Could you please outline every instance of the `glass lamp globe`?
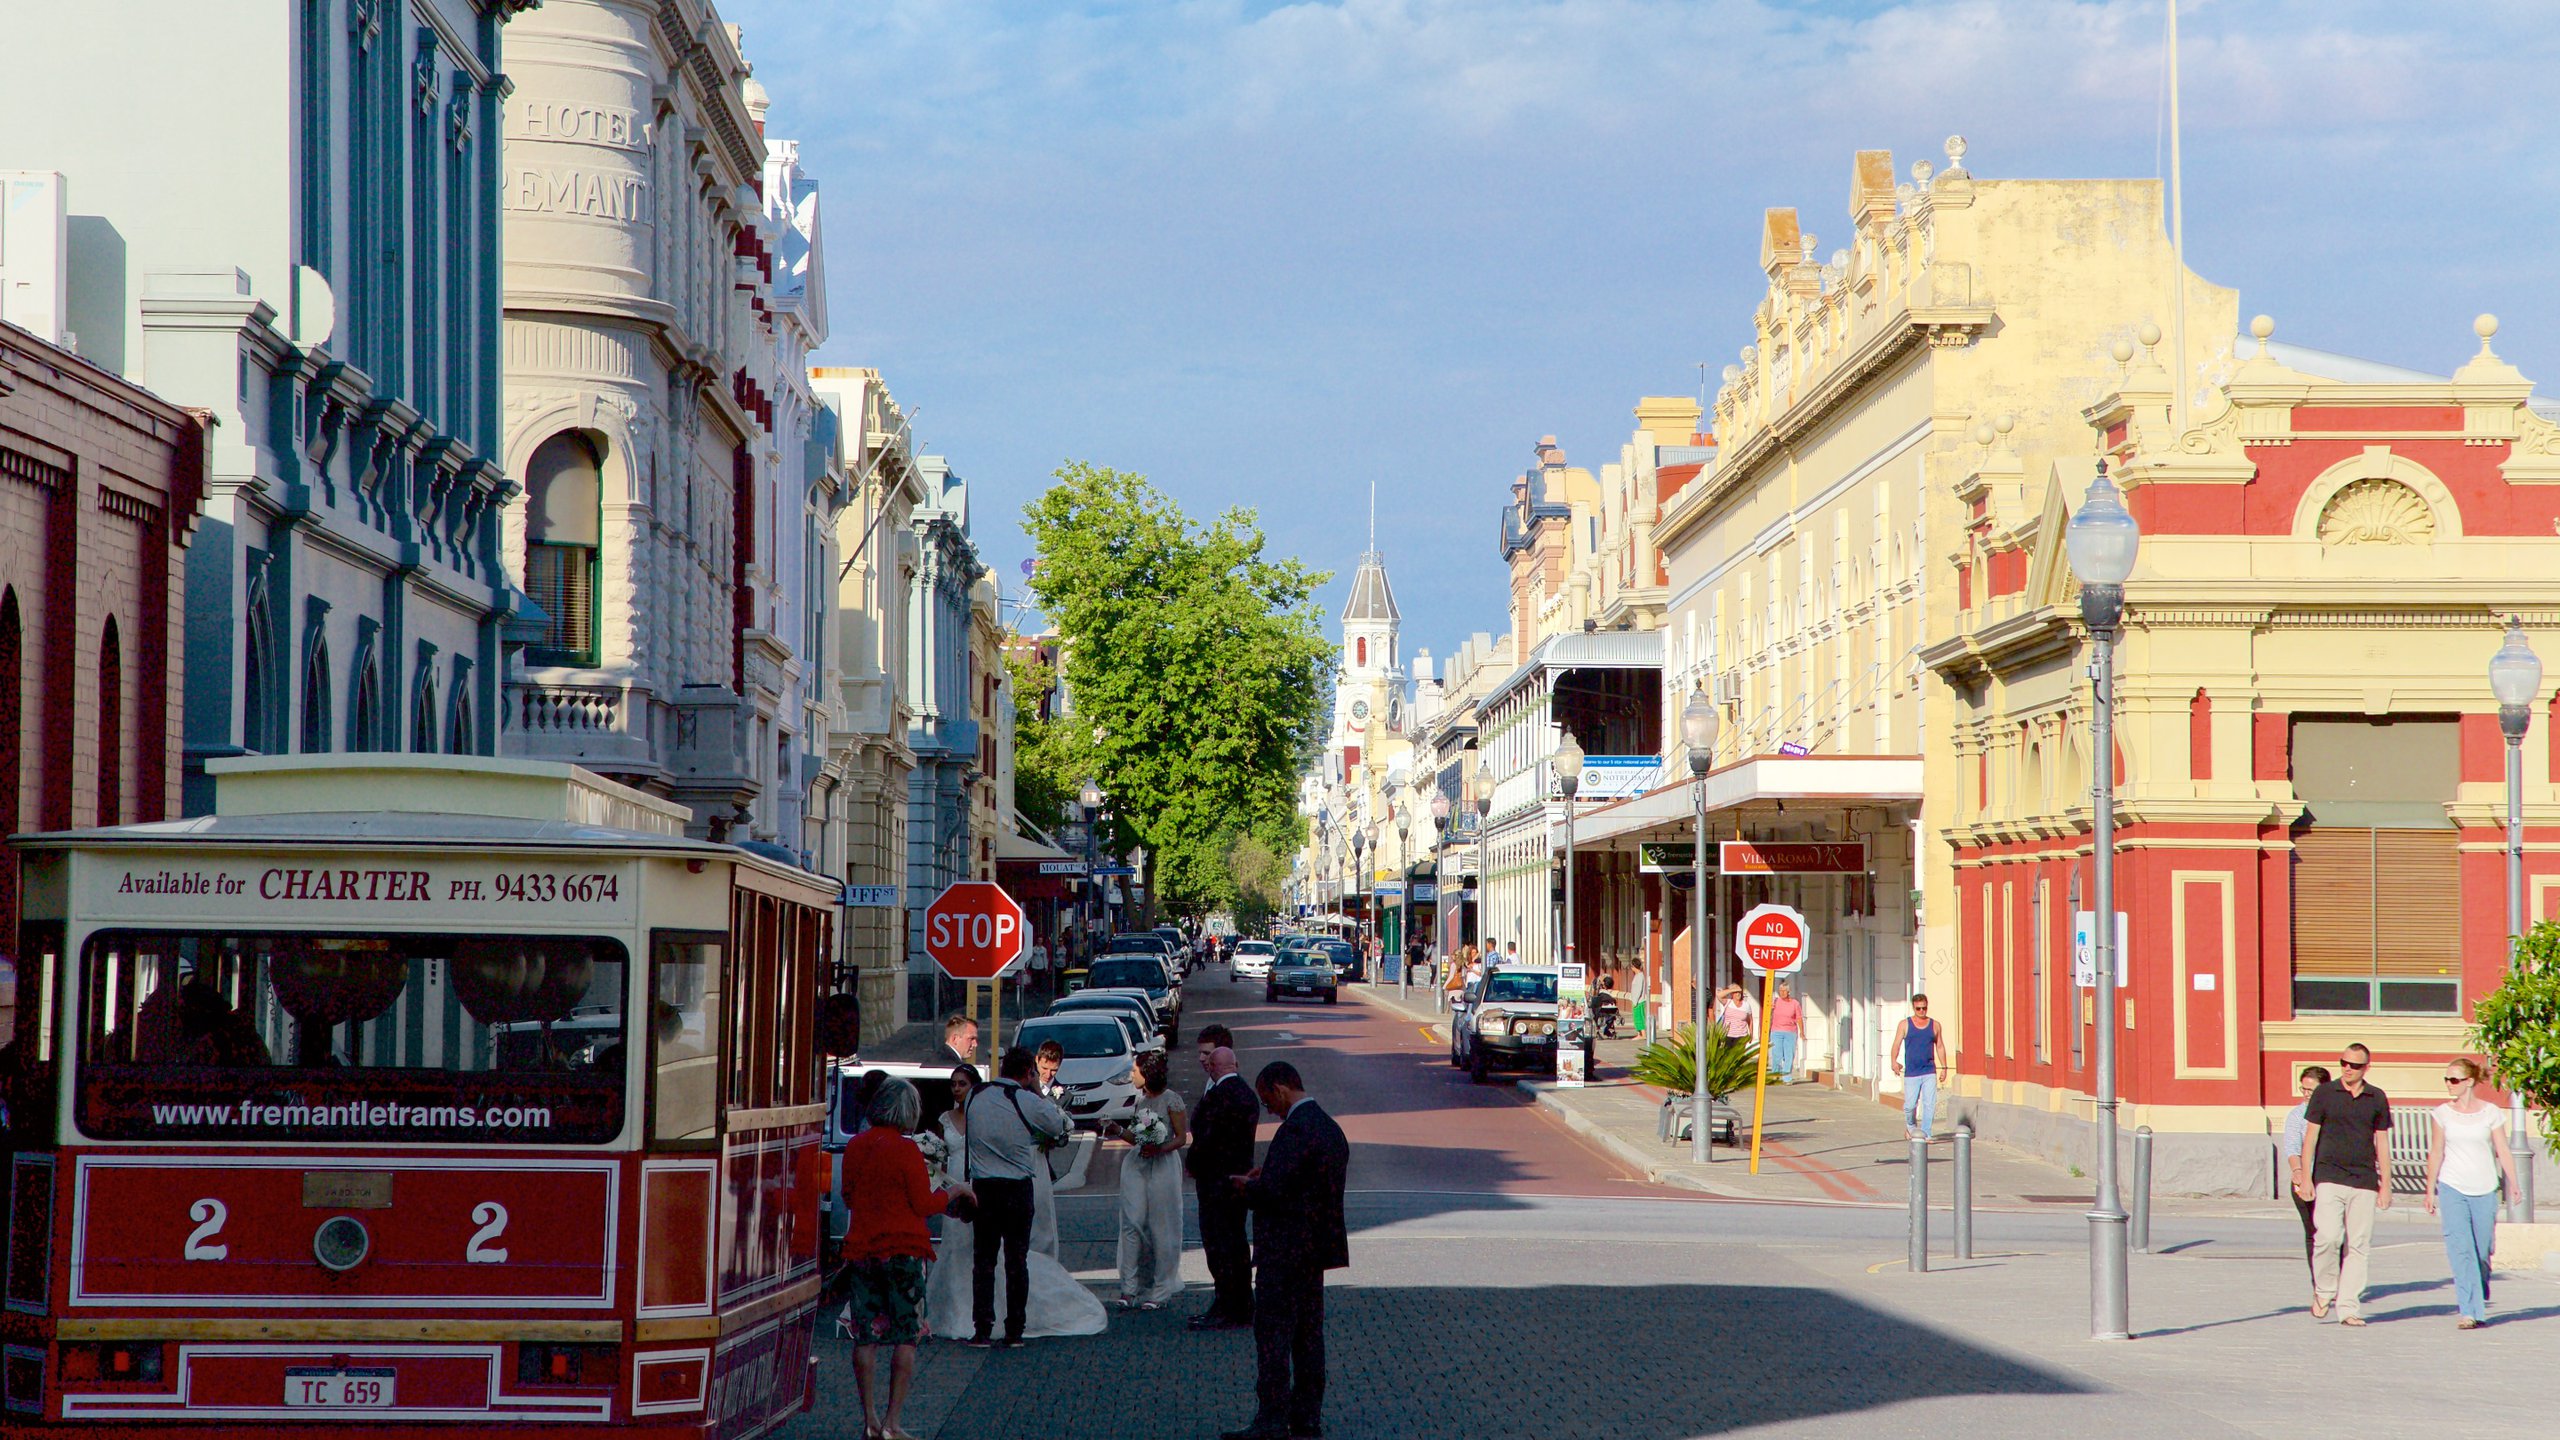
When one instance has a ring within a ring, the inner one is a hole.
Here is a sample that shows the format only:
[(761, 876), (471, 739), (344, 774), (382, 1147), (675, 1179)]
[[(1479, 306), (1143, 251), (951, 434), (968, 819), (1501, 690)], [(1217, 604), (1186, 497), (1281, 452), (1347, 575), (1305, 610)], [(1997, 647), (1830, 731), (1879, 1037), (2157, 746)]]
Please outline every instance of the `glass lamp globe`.
[(2501, 707), (2529, 706), (2537, 699), (2541, 680), (2541, 663), (2527, 641), (2519, 619), (2511, 619), (2502, 645), (2489, 662), (2489, 685)]
[(1560, 784), (1578, 784), (1586, 757), (1585, 752), (1569, 731), (1565, 732), (1552, 758), (1552, 769)]
[(1103, 796), (1097, 785), (1089, 780), (1083, 788), (1080, 798), (1083, 805), (1089, 810), (1098, 809), (1102, 802)]
[(1445, 791), (1435, 791), (1431, 803), (1431, 812), (1435, 823), (1445, 826), (1451, 818), (1453, 807), (1452, 801)]
[(2139, 524), (2122, 503), (2121, 495), (2101, 465), (2081, 505), (2071, 518), (2066, 531), (2066, 548), (2073, 571), (2084, 584), (2122, 586), (2133, 570), (2140, 539)]
[(1720, 718), (1715, 706), (1701, 688), (1694, 690), (1682, 709), (1681, 720), (1684, 741), (1693, 755), (1713, 753), (1720, 726)]

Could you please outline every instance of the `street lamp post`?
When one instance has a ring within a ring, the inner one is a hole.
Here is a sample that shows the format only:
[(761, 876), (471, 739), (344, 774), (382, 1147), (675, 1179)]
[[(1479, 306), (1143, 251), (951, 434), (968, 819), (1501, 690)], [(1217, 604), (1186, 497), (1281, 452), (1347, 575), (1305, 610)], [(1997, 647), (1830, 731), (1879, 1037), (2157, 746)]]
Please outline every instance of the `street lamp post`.
[(1708, 939), (1707, 904), (1707, 814), (1704, 781), (1710, 769), (1721, 718), (1702, 687), (1695, 689), (1682, 710), (1682, 726), (1695, 800), (1692, 917), (1693, 1060), (1692, 1161), (1713, 1163), (1711, 1112), (1708, 1085), (1707, 973), (1705, 956)]
[(1564, 824), (1563, 919), (1558, 948), (1558, 964), (1569, 963), (1573, 958), (1575, 936), (1574, 831), (1575, 801), (1585, 757), (1584, 751), (1567, 730), (1551, 759), (1553, 773), (1564, 802)]
[(1358, 887), (1362, 896), (1364, 913), (1369, 910), (1371, 884), (1364, 856), (1366, 851), (1366, 832), (1362, 829), (1355, 827), (1350, 832), (1352, 867), (1351, 883)]
[[(1410, 945), (1410, 928), (1412, 921), (1412, 868), (1409, 851), (1411, 820), (1410, 805), (1399, 805), (1396, 814), (1400, 882), (1399, 895), (1401, 912), (1397, 942), (1400, 951)], [(1381, 946), (1380, 965), (1395, 963), (1401, 976), (1401, 954), (1389, 957)], [(1400, 995), (1405, 991), (1400, 980)]]
[(2095, 905), (2092, 941), (2096, 995), (2096, 1196), (2091, 1213), (2091, 1336), (2097, 1340), (2129, 1339), (2129, 1234), (2118, 1185), (2116, 1062), (2116, 976), (2113, 857), (2114, 835), (2113, 649), (2123, 614), (2124, 584), (2133, 570), (2140, 539), (2139, 525), (2124, 506), (2102, 459), (2083, 501), (2066, 528), (2066, 546), (2072, 569), (2081, 581), (2081, 616), (2093, 639), (2093, 769)]
[(1435, 787), (1430, 807), (1435, 830), (1433, 871), (1435, 892), (1434, 909), (1435, 943), (1428, 948), (1428, 954), (1435, 956), (1440, 951), (1448, 929), (1446, 903), (1443, 898), (1447, 885), (1447, 876), (1443, 873), (1448, 834), (1454, 808), (1453, 802), (1447, 792)]
[[(1084, 784), (1080, 797), (1085, 812), (1087, 849), (1086, 897), (1097, 915), (1101, 908), (1100, 878), (1093, 873), (1099, 866), (1099, 816), (1104, 797), (1096, 781), (1089, 780)], [(1090, 947), (1093, 914), (1085, 917), (1085, 934), (1076, 938), (1080, 944)], [(1057, 984), (1064, 984), (1063, 962)]]
[(1473, 844), (1478, 874), (1477, 878), (1475, 912), (1475, 943), (1481, 950), (1486, 948), (1483, 907), (1489, 891), (1487, 880), (1489, 861), (1484, 849), (1487, 826), (1493, 803), (1493, 786), (1483, 775), (1480, 761), (1475, 783), (1474, 807), (1478, 818), (1478, 826)]
[[(2522, 782), (2522, 744), (2530, 726), (2531, 708), (2540, 691), (2541, 663), (2528, 643), (2519, 617), (2510, 617), (2503, 644), (2489, 662), (2489, 683), (2499, 706), (2500, 725), (2506, 744), (2506, 844), (2507, 922), (2511, 962), (2524, 930)], [(2530, 1223), (2535, 1217), (2533, 1178), (2533, 1140), (2526, 1129), (2522, 1093), (2511, 1091), (2518, 1178), (2517, 1221)]]

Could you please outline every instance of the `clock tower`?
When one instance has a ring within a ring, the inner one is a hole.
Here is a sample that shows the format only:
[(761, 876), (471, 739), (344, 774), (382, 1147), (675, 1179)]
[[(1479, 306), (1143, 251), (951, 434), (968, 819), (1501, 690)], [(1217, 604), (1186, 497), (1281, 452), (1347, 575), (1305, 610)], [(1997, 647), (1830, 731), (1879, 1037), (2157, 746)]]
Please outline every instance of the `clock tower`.
[(1365, 741), (1373, 722), (1392, 728), (1402, 725), (1402, 665), (1398, 649), (1399, 613), (1381, 555), (1374, 548), (1361, 556), (1342, 615), (1342, 647), (1337, 674), (1332, 745), (1346, 778), (1359, 766)]

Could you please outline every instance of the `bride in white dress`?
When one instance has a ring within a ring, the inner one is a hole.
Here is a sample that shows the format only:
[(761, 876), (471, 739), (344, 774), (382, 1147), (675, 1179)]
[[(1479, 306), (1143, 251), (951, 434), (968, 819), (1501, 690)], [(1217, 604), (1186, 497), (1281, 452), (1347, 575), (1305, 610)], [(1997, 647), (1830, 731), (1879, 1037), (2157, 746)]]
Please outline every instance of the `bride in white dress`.
[[(1035, 1238), (1027, 1257), (1030, 1291), (1026, 1308), (1025, 1339), (1098, 1334), (1107, 1328), (1107, 1313), (1101, 1300), (1061, 1265), (1056, 1254), (1056, 1231), (1049, 1185), (1036, 1184)], [(975, 1332), (973, 1291), (974, 1225), (945, 1217), (934, 1263), (928, 1276), (925, 1318), (929, 1335), (961, 1340)], [(977, 1078), (973, 1067), (961, 1066), (953, 1075), (954, 1104), (939, 1123), (956, 1171), (966, 1150), (964, 1106)], [(1001, 1317), (1007, 1311), (1006, 1280), (1000, 1265), (995, 1276), (994, 1314)], [(1045, 1180), (1045, 1163), (1036, 1168)]]

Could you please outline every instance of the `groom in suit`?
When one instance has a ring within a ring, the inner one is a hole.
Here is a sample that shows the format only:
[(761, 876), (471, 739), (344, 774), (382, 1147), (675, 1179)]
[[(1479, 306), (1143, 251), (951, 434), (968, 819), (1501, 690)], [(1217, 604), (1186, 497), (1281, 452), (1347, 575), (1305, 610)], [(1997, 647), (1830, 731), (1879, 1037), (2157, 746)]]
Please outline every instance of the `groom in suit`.
[(1349, 1265), (1343, 1205), (1349, 1150), (1342, 1128), (1307, 1095), (1299, 1073), (1287, 1062), (1272, 1062), (1259, 1073), (1254, 1088), (1265, 1108), (1283, 1120), (1259, 1167), (1231, 1181), (1254, 1214), (1254, 1322), (1257, 1356), (1257, 1412), (1247, 1428), (1225, 1433), (1221, 1440), (1320, 1440), (1325, 1370), (1323, 1323), (1325, 1271)]
[(1215, 1289), (1208, 1311), (1189, 1322), (1194, 1331), (1239, 1328), (1252, 1324), (1251, 1264), (1246, 1201), (1231, 1181), (1252, 1169), (1260, 1102), (1242, 1078), (1224, 1026), (1212, 1025), (1202, 1030), (1202, 1069), (1211, 1082), (1192, 1112), (1192, 1144), (1183, 1152), (1197, 1189), (1201, 1243)]

